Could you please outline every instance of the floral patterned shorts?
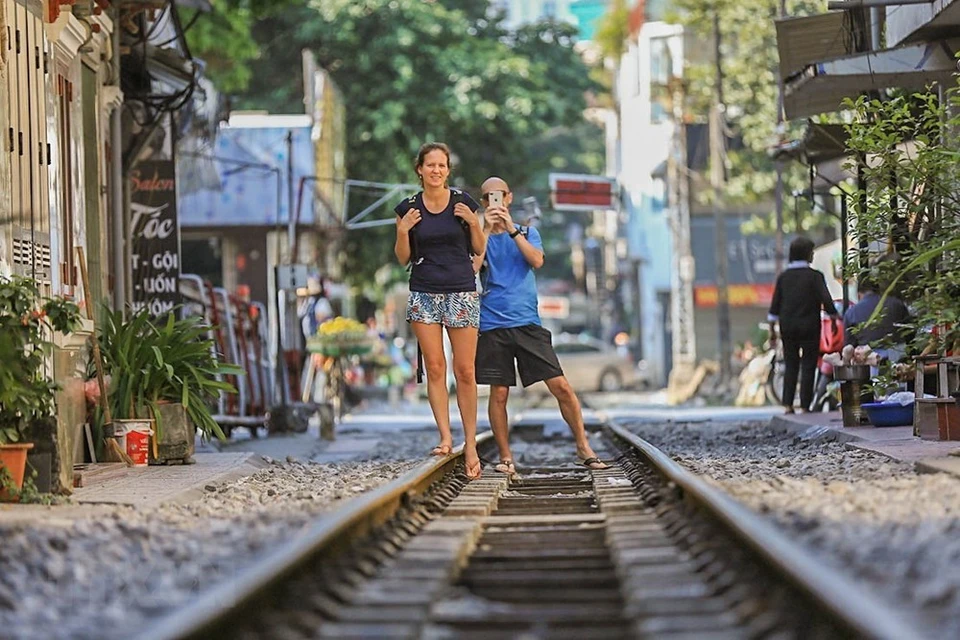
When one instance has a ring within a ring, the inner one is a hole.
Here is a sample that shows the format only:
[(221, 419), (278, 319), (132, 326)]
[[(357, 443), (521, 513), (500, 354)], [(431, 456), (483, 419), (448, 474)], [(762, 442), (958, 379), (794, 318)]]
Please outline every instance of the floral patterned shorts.
[(419, 322), (427, 324), (440, 324), (449, 328), (464, 328), (468, 327), (479, 328), (480, 310), (479, 294), (475, 292), (437, 293), (411, 292), (408, 302), (406, 317), (408, 322)]

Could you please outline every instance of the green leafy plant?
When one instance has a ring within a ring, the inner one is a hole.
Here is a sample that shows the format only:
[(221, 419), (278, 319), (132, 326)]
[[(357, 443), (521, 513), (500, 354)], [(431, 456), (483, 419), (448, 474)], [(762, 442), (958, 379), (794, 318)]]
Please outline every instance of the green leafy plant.
[[(897, 95), (885, 101), (861, 97), (846, 104), (856, 117), (847, 127), (849, 150), (864, 178), (865, 187), (852, 197), (851, 226), (858, 237), (858, 245), (871, 247), (869, 276), (886, 288), (884, 296), (896, 295), (909, 305), (913, 316), (908, 347), (912, 354), (948, 353), (960, 347), (960, 184), (957, 167), (956, 136), (960, 122), (956, 109), (948, 109), (948, 103), (959, 104), (956, 87), (943, 100), (933, 91)], [(855, 250), (849, 262), (857, 269), (867, 268)], [(875, 322), (882, 312), (882, 303), (868, 322)]]
[(905, 387), (905, 383), (909, 381), (913, 370), (912, 366), (906, 363), (896, 363), (885, 361), (878, 368), (877, 374), (872, 377), (869, 383), (865, 384), (865, 389), (872, 393), (876, 399), (885, 398), (891, 394), (901, 390)]
[(112, 417), (118, 419), (155, 418), (158, 431), (162, 428), (158, 407), (161, 402), (180, 402), (196, 427), (205, 438), (216, 437), (222, 440), (226, 437), (213, 418), (210, 405), (215, 402), (220, 392), (236, 393), (235, 386), (222, 380), (222, 376), (243, 374), (242, 368), (218, 361), (213, 341), (208, 338), (209, 328), (200, 317), (193, 316), (178, 320), (171, 312), (164, 321), (155, 323), (146, 309), (125, 320), (121, 313), (107, 310), (100, 334), (100, 341), (105, 371), (113, 378), (107, 394)]
[(69, 334), (81, 325), (78, 305), (60, 298), (44, 299), (34, 279), (16, 276), (11, 278), (0, 277), (0, 371), (0, 444), (18, 443), (28, 439), (30, 427), (39, 420), (48, 418), (55, 413), (55, 394), (58, 388), (47, 375), (46, 362), (52, 345), (50, 340), (54, 332)]
[(0, 466), (0, 494), (23, 504), (40, 504), (45, 505), (64, 504), (69, 502), (69, 498), (65, 496), (59, 496), (49, 493), (43, 493), (38, 490), (35, 481), (38, 472), (28, 467), (28, 473), (26, 473), (21, 487), (17, 487), (7, 469)]
[[(449, 143), (455, 155), (451, 184), (474, 191), (493, 169), (508, 179), (515, 194), (537, 196), (543, 205), (549, 198), (548, 176), (550, 172), (602, 173), (604, 165), (603, 132), (584, 118), (584, 111), (602, 89), (575, 48), (577, 28), (559, 21), (543, 21), (510, 30), (484, 0), (325, 0), (291, 4), (251, 26), (261, 54), (250, 62), (250, 87), (234, 100), (235, 108), (264, 110), (279, 113), (302, 107), (302, 86), (288, 71), (301, 66), (301, 50), (310, 48), (341, 90), (346, 109), (346, 174), (352, 177), (375, 176), (382, 182), (417, 182), (411, 166), (420, 144), (431, 139)], [(344, 281), (380, 301), (392, 278), (405, 282), (404, 271), (382, 281), (376, 279), (385, 253), (392, 250), (396, 231), (384, 226), (344, 236)], [(351, 191), (349, 217), (377, 201), (382, 193)], [(224, 56), (230, 49), (218, 39), (211, 44)], [(429, 78), (431, 99), (424, 102), (422, 86)], [(373, 215), (393, 217), (389, 206), (384, 205)], [(321, 185), (337, 179), (328, 175), (318, 179)]]

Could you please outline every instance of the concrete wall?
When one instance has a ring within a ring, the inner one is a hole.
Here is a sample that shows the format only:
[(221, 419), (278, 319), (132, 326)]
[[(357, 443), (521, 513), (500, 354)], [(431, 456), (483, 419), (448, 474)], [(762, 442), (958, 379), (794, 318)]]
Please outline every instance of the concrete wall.
[[(713, 308), (695, 308), (695, 328), (697, 344), (697, 355), (699, 360), (709, 359), (717, 360), (719, 352), (719, 334), (717, 310)], [(768, 311), (766, 308), (748, 307), (730, 307), (731, 331), (731, 345), (735, 350), (738, 345), (743, 343), (757, 332), (759, 323), (765, 322)]]
[(947, 9), (954, 11), (957, 7), (949, 6), (956, 3), (956, 0), (933, 0), (932, 2), (924, 4), (890, 6), (880, 10), (886, 12), (886, 48), (893, 48), (904, 42), (919, 29)]
[[(8, 140), (5, 136), (0, 145), (0, 276), (9, 275), (10, 271), (9, 258), (9, 253), (12, 242), (10, 235), (11, 225), (5, 221), (11, 216), (11, 190)], [(5, 3), (0, 1), (0, 91), (5, 97), (8, 91), (6, 66), (7, 58), (7, 20)], [(9, 116), (7, 99), (5, 98), (0, 101), (0, 131), (6, 131), (9, 126), (8, 121)]]

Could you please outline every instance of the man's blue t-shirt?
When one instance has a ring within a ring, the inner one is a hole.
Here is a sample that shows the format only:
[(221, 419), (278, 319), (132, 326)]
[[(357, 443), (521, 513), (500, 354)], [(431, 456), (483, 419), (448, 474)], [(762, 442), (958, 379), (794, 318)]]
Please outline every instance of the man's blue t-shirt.
[[(489, 235), (483, 271), (481, 275), (482, 285), (480, 331), (541, 324), (538, 309), (538, 298), (534, 270), (523, 256), (514, 239), (507, 232)], [(527, 239), (533, 246), (542, 251), (542, 242), (538, 230), (529, 227)]]
[(462, 221), (454, 215), (455, 204), (462, 201), (475, 213), (480, 207), (469, 194), (458, 189), (450, 189), (451, 195), (448, 206), (442, 212), (431, 212), (425, 206), (421, 192), (402, 201), (394, 208), (397, 215), (402, 216), (410, 209), (418, 209), (422, 216), (421, 220), (410, 232), (413, 265), (411, 271), (410, 290), (415, 292), (440, 293), (476, 292), (475, 276), (467, 232)]

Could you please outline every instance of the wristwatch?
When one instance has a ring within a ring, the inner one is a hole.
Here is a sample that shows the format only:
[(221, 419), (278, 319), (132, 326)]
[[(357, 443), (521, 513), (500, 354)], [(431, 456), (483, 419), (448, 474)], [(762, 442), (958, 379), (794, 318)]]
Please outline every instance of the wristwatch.
[(514, 238), (521, 233), (521, 230), (520, 229), (516, 229), (515, 231), (509, 234), (510, 239), (511, 238)]

